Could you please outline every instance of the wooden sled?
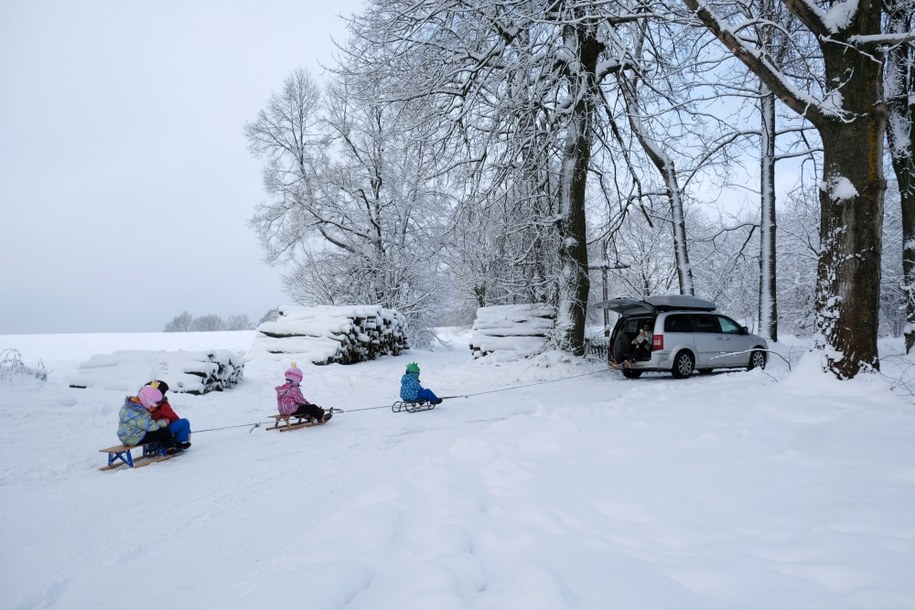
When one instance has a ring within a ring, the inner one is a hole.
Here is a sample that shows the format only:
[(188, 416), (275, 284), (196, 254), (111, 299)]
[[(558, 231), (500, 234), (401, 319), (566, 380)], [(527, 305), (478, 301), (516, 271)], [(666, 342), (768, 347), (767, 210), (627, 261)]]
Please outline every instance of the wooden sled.
[[(107, 453), (107, 465), (99, 468), (99, 470), (105, 471), (118, 469), (126, 466), (128, 468), (139, 468), (157, 462), (165, 461), (171, 458), (176, 454), (171, 455), (165, 454), (160, 443), (146, 443), (139, 445), (120, 445), (99, 450), (102, 453)], [(142, 455), (136, 459), (133, 458), (132, 449), (142, 448)]]
[(318, 421), (306, 415), (287, 415), (276, 414), (268, 416), (275, 421), (272, 426), (268, 426), (265, 430), (273, 430), (288, 431), (306, 427), (322, 425), (327, 422), (322, 421)]

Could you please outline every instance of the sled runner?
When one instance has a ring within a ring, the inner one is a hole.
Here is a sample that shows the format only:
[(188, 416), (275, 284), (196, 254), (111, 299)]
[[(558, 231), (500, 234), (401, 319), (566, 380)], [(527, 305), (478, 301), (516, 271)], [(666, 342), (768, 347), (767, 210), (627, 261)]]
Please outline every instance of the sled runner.
[(428, 401), (395, 401), (391, 408), (393, 412), (397, 413), (402, 411), (406, 411), (412, 413), (421, 411), (432, 410), (436, 405)]
[[(121, 445), (99, 450), (102, 453), (107, 453), (107, 465), (98, 469), (103, 471), (114, 470), (125, 466), (129, 468), (137, 468), (145, 466), (155, 462), (165, 461), (173, 457), (178, 454), (167, 454), (160, 443), (145, 443), (140, 445)], [(142, 448), (142, 455), (135, 460), (132, 455), (132, 449)]]
[(281, 431), (287, 431), (307, 427), (322, 425), (331, 419), (332, 415), (332, 411), (328, 411), (325, 416), (327, 418), (323, 421), (318, 421), (306, 415), (288, 415), (276, 414), (268, 416), (274, 420), (274, 424), (265, 429), (269, 430), (277, 429)]

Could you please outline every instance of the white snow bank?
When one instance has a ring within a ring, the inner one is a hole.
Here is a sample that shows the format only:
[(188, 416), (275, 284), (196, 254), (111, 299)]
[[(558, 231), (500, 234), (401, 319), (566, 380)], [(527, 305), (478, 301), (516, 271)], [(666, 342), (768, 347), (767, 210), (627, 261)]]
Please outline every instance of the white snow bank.
[[(714, 373), (681, 380), (653, 372), (631, 381), (604, 364), (550, 351), (512, 362), (470, 358), (465, 348), (470, 336), (447, 335), (457, 348), (425, 351), (348, 366), (308, 367), (302, 391), (318, 404), (343, 408), (328, 425), (283, 434), (251, 426), (275, 410), (275, 390), (285, 368), (272, 359), (247, 361), (244, 380), (230, 392), (173, 396), (172, 407), (194, 427), (193, 448), (173, 460), (132, 471), (98, 472), (106, 457), (97, 450), (113, 444), (124, 392), (66, 387), (61, 373), (113, 345), (150, 350), (150, 336), (81, 338), (82, 354), (70, 336), (0, 337), (0, 343), (17, 345), (26, 361), (43, 354), (49, 373), (47, 383), (28, 376), (0, 386), (0, 472), (1, 608), (18, 609), (157, 610), (164, 607), (237, 609), (460, 610), (506, 609), (543, 610), (765, 610), (789, 608), (843, 610), (912, 610), (915, 595), (915, 443), (915, 413), (908, 398), (894, 395), (884, 372), (839, 382), (806, 356), (810, 341), (773, 344), (792, 364), (773, 357), (765, 370)], [(391, 413), (406, 362), (421, 361), (424, 383), (450, 398), (430, 412)], [(902, 371), (911, 371), (900, 339), (881, 341)], [(168, 332), (160, 349), (186, 349), (193, 338)], [(224, 349), (250, 345), (250, 337), (225, 334)]]
[(234, 386), (242, 378), (244, 371), (244, 355), (221, 349), (203, 351), (166, 351), (120, 350), (108, 355), (93, 355), (90, 360), (79, 364), (79, 374), (70, 379), (68, 385), (74, 388), (93, 388), (134, 392), (152, 379), (162, 379), (168, 383), (170, 391), (194, 394), (201, 394)]

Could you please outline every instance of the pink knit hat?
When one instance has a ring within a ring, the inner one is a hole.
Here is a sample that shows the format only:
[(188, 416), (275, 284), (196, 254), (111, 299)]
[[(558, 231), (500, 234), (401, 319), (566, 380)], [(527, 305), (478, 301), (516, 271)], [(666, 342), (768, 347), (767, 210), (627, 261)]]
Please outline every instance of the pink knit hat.
[(149, 385), (145, 385), (138, 393), (137, 396), (141, 404), (148, 409), (155, 407), (158, 402), (162, 400), (163, 396), (159, 390)]
[(303, 380), (303, 374), (301, 370), (293, 363), (291, 367), (285, 371), (285, 379), (299, 383)]

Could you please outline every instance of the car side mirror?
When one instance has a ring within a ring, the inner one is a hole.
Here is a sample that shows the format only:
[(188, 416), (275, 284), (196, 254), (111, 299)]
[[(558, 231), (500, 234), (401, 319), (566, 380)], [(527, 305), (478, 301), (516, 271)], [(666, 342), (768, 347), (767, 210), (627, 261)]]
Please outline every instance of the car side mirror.
[(744, 335), (748, 335), (749, 333), (748, 329), (746, 326), (742, 326), (744, 327), (741, 327), (741, 334)]

